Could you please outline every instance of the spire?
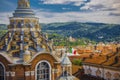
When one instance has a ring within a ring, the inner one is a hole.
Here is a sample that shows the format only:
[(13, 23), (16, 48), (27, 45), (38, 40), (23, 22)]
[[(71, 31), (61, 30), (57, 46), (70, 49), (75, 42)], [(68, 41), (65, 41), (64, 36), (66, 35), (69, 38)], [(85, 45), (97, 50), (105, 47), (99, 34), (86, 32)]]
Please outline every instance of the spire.
[(32, 9), (30, 7), (30, 0), (18, 0), (18, 6), (16, 10), (15, 9), (15, 13), (13, 13), (13, 16), (16, 17), (34, 17), (34, 13)]
[(18, 0), (18, 8), (30, 8), (30, 1), (28, 0)]

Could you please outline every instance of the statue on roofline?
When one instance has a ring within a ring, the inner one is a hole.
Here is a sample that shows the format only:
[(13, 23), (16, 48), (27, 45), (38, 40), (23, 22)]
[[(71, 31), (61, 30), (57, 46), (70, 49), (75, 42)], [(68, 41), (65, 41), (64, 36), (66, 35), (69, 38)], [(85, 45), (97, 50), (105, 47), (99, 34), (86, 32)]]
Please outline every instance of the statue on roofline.
[(18, 0), (18, 7), (21, 8), (30, 8), (30, 1), (28, 0)]

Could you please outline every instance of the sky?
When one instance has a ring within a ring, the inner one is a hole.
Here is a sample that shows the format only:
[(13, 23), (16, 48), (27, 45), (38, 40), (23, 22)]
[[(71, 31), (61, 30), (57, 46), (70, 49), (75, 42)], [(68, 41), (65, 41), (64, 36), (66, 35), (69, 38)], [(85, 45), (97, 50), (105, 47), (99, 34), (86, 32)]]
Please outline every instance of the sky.
[[(79, 22), (90, 22), (101, 23), (116, 24), (120, 24), (120, 0), (30, 0), (31, 6), (31, 7), (34, 11), (36, 15), (36, 17), (39, 17), (39, 22), (42, 23), (46, 23), (63, 22), (70, 22), (74, 21)], [(12, 17), (12, 13), (13, 13), (17, 6), (17, 0), (0, 0), (0, 24), (9, 24), (9, 17)]]

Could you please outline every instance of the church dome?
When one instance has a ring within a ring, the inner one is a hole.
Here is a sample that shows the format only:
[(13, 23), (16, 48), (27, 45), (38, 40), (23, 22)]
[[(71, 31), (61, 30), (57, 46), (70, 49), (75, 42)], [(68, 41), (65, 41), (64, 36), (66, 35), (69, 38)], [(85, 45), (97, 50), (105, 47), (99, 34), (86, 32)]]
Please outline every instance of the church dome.
[[(20, 60), (18, 63), (20, 62), (20, 63), (25, 60), (29, 58), (30, 60), (31, 58), (31, 57), (34, 53), (34, 55), (40, 52), (52, 52), (52, 46), (49, 46), (49, 41), (44, 34), (40, 31), (41, 29), (40, 25), (39, 24), (39, 18), (35, 17), (34, 13), (30, 7), (30, 0), (18, 0), (18, 6), (14, 13), (13, 12), (13, 17), (8, 18), (10, 19), (10, 23), (8, 28), (8, 32), (3, 37), (1, 41), (2, 44), (0, 46), (0, 50), (9, 53), (11, 57), (15, 58), (17, 57), (18, 59), (16, 61), (20, 58), (21, 62)], [(26, 49), (27, 47), (27, 51)]]

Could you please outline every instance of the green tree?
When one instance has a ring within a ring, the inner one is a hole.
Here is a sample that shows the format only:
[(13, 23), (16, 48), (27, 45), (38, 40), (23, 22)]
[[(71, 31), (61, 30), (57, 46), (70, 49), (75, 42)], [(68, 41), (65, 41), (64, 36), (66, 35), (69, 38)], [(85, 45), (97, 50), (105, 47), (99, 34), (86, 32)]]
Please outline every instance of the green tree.
[(71, 62), (75, 65), (81, 66), (82, 64), (82, 63), (81, 59), (75, 59)]

